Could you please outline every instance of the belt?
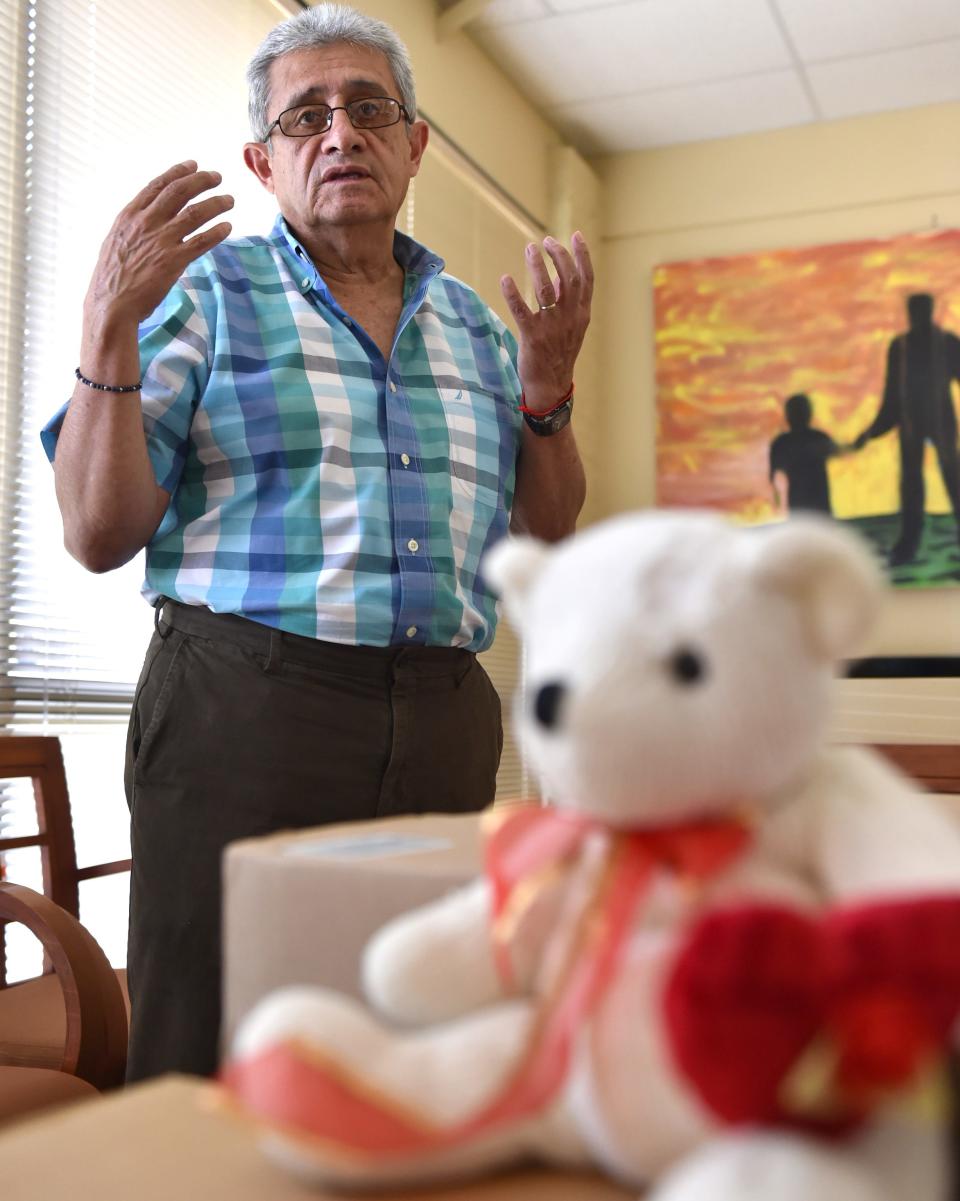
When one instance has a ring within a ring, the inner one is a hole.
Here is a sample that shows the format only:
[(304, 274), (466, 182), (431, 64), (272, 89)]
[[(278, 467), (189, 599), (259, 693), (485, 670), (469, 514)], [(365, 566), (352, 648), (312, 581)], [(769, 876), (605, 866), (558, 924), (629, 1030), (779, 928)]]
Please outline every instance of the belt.
[(462, 648), (413, 645), (375, 646), (331, 643), (280, 630), (235, 614), (213, 612), (202, 606), (186, 605), (162, 596), (156, 602), (155, 628), (161, 637), (166, 637), (171, 629), (211, 641), (232, 643), (264, 656), (271, 662), (283, 661), (356, 675), (389, 678), (398, 664), (410, 666), (423, 675), (460, 675), (470, 667), (475, 658), (475, 653)]

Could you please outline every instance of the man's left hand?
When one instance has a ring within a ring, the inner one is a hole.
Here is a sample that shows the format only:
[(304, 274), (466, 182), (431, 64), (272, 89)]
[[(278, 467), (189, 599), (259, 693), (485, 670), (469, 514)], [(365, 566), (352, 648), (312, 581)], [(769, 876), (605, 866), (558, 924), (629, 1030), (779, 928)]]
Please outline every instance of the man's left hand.
[(512, 276), (501, 278), (501, 291), (517, 323), (519, 348), (518, 371), (527, 407), (534, 411), (547, 412), (569, 392), (573, 380), (574, 366), (589, 322), (594, 275), (586, 239), (578, 232), (572, 236), (571, 250), (552, 237), (544, 238), (542, 249), (553, 263), (557, 274), (557, 282), (551, 281), (540, 245), (531, 242), (526, 248), (526, 261), (538, 307), (531, 311)]

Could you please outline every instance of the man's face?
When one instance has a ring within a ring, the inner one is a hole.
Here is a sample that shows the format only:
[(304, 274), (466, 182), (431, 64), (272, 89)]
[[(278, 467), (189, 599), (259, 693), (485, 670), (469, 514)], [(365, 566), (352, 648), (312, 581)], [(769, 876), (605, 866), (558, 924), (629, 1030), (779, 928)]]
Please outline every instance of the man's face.
[[(355, 129), (344, 111), (336, 111), (329, 131), (306, 138), (290, 138), (274, 128), (270, 138), (271, 154), (260, 143), (247, 144), (244, 158), (266, 188), (277, 197), (279, 208), (293, 229), (304, 238), (329, 226), (344, 226), (371, 222), (392, 225), (403, 202), (410, 179), (416, 175), (427, 140), (427, 126), (418, 120), (411, 128), (403, 117), (396, 125), (371, 130)], [(269, 116), (272, 122), (285, 110), (308, 102), (340, 106), (365, 97), (384, 96), (401, 99), (385, 56), (368, 48), (339, 44), (327, 47), (293, 52), (276, 59), (271, 67)]]

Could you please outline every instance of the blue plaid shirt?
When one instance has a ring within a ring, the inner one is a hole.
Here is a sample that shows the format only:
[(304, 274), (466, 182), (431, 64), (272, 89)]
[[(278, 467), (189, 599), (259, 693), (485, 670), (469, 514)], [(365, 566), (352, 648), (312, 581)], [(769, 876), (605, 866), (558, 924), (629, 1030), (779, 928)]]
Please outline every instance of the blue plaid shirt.
[[(485, 649), (494, 638), (496, 606), (479, 573), (483, 552), (507, 532), (521, 427), (515, 341), (504, 325), (467, 285), (444, 273), (439, 256), (397, 232), (393, 254), (406, 274), (403, 307), (389, 361), (337, 303), (281, 217), (269, 237), (232, 238), (197, 260), (140, 329), (143, 423), (156, 479), (173, 499), (146, 551), (145, 596), (163, 595), (326, 641), (372, 645), (415, 643)], [(43, 443), (51, 460), (65, 407), (43, 428)]]

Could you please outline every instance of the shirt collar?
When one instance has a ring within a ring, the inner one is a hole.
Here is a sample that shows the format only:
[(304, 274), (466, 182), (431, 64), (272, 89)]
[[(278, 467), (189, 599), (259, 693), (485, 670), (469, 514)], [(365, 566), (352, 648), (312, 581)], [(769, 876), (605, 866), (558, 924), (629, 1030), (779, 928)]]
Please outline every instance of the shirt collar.
[[(421, 276), (430, 279), (439, 274), (445, 267), (443, 259), (425, 246), (395, 229), (393, 250), (395, 259), (407, 275)], [(315, 285), (322, 280), (308, 253), (290, 229), (282, 215), (278, 215), (270, 239), (291, 253), (298, 272), (309, 273), (314, 277)]]

